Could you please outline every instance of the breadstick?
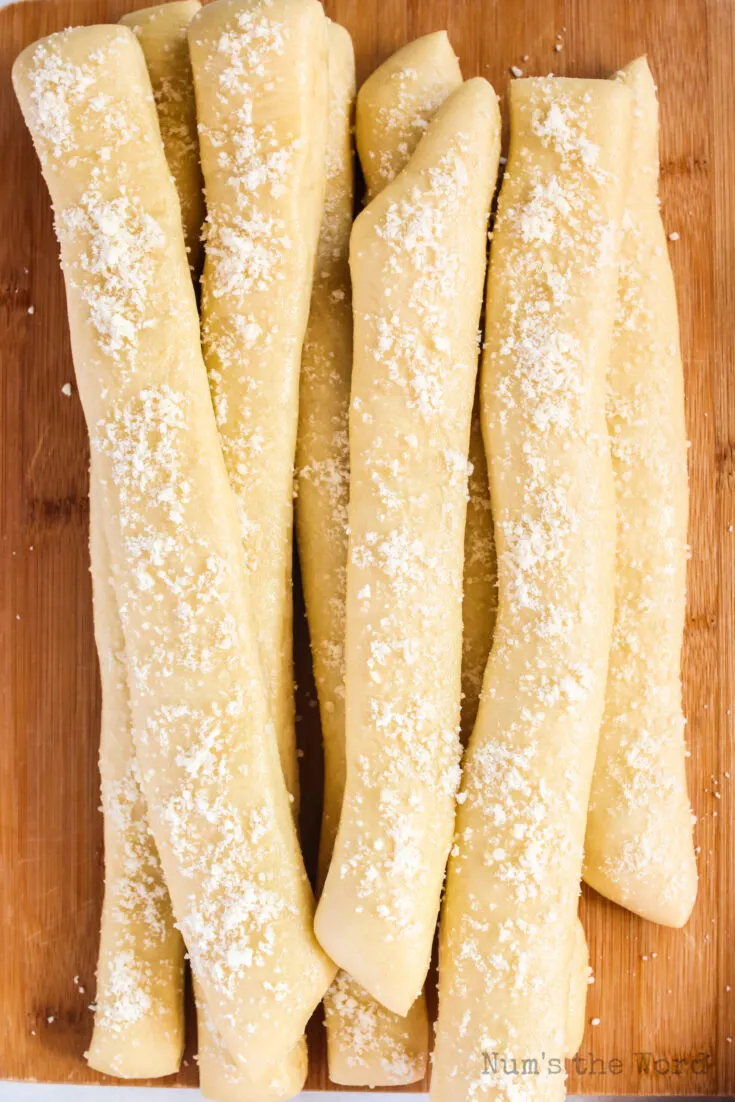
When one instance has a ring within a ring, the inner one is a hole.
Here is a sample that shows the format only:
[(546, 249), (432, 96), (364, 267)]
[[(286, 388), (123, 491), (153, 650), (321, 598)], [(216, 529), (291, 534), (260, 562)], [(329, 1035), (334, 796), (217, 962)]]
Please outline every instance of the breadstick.
[[(334, 843), (344, 788), (344, 648), (349, 470), (348, 419), (352, 347), (352, 322), (349, 298), (342, 297), (333, 305), (320, 288), (320, 273), (328, 274), (320, 259), (312, 302), (312, 314), (302, 367), (300, 438), (304, 449), (300, 490), (300, 551), (315, 670), (321, 705), (325, 758), (325, 793), (320, 850), (320, 884), (325, 878)], [(359, 93), (357, 138), (365, 178), (373, 196), (406, 165), (436, 108), (461, 82), (458, 63), (444, 32), (423, 37), (399, 51), (399, 65), (392, 57), (370, 77)], [(339, 972), (324, 1000), (330, 1080), (344, 1085), (379, 1087), (411, 1083), (424, 1078), (428, 1056), (428, 1019), (424, 995), (420, 995), (404, 1018), (377, 1004), (346, 972)], [(347, 257), (352, 218), (352, 186), (344, 203), (341, 236), (339, 289), (349, 288)], [(334, 233), (323, 223), (323, 248), (333, 246)], [(335, 339), (340, 330), (345, 336), (343, 356), (335, 355)], [(348, 131), (342, 141), (344, 163), (351, 166)], [(326, 516), (335, 518), (332, 530), (325, 522)], [(341, 373), (334, 371), (334, 363), (343, 364)], [(326, 209), (330, 210), (328, 176)], [(325, 317), (318, 306), (325, 300)]]
[[(225, 458), (241, 511), (242, 533), (250, 570), (257, 570), (257, 584), (251, 589), (261, 652), (287, 785), (295, 799), (298, 794), (291, 655), (291, 538), (293, 469), (298, 400), (298, 376), (323, 191), (326, 102), (325, 22), (320, 5), (306, 0), (266, 4), (218, 3), (196, 20), (190, 35), (201, 131), (202, 157), (209, 207), (202, 310), (205, 354)], [(306, 1054), (304, 1041), (260, 1092), (241, 1078), (221, 1073), (244, 1096), (289, 1097), (305, 1070)], [(207, 1067), (220, 1047), (203, 1045), (200, 1064), (205, 1089), (215, 1090), (218, 1069)]]
[(125, 643), (134, 735), (143, 795), (177, 921), (213, 1019), (230, 1052), (254, 1078), (293, 1048), (335, 971), (316, 943), (312, 931), (313, 902), (302, 862), (264, 694), (249, 607), (244, 556), (233, 497), (222, 458), (200, 350), (196, 304), (187, 263), (177, 196), (165, 161), (146, 63), (133, 33), (124, 27), (80, 28), (52, 36), (24, 50), (13, 68), (14, 84), (51, 193), (65, 274), (73, 354), (102, 496), (102, 508)]
[[(156, 103), (163, 146), (180, 201), (184, 234), (192, 277), (198, 282), (202, 265), (201, 234), (205, 217), (202, 174), (200, 166), (194, 88), (188, 42), (188, 24), (201, 7), (199, 0), (174, 0), (169, 3), (127, 14), (118, 21), (134, 31), (144, 53)], [(196, 1001), (198, 1025), (198, 1064), (201, 1089), (214, 1102), (220, 1102), (237, 1088), (242, 1098), (249, 1081), (245, 1073), (235, 1065), (215, 1027), (200, 994)]]
[[(100, 753), (105, 834), (106, 887), (102, 913), (94, 1029), (87, 1060), (92, 1068), (120, 1077), (146, 1078), (172, 1074), (179, 1067), (184, 1038), (183, 1001), (183, 941), (175, 929), (171, 906), (140, 791), (131, 724), (125, 668), (124, 642), (111, 577), (94, 467), (90, 471), (90, 553), (95, 599), (95, 632), (99, 652), (103, 699)], [(119, 21), (134, 30), (142, 47), (154, 91), (164, 149), (177, 188), (191, 269), (198, 272), (199, 237), (204, 215), (201, 176), (199, 166), (193, 86), (185, 26), (200, 6), (197, 0), (184, 0), (126, 15)]]
[[(202, 175), (200, 165), (194, 88), (187, 35), (188, 25), (201, 6), (198, 0), (176, 0), (170, 3), (130, 13), (119, 20), (134, 31), (144, 53), (154, 93), (164, 149), (180, 200), (184, 233), (192, 276), (198, 281), (202, 265), (201, 233), (205, 217)], [(214, 1102), (225, 1102), (230, 1097), (256, 1102), (261, 1098), (269, 1102), (291, 1097), (300, 1091), (305, 1078), (307, 1063), (304, 1040), (286, 1057), (282, 1068), (267, 1076), (264, 1083), (256, 1084), (231, 1059), (200, 994), (196, 1001), (198, 1025), (198, 1064), (201, 1090)]]
[(147, 819), (132, 735), (122, 631), (111, 576), (111, 567), (102, 525), (100, 491), (95, 476), (90, 477), (90, 552), (95, 614), (94, 622), (102, 691), (100, 756), (101, 792), (104, 817), (105, 889), (102, 911), (93, 1033), (86, 1059), (92, 1068), (119, 1078), (151, 1078), (173, 1074), (179, 1069), (184, 1044), (183, 943), (174, 923), (170, 901)]
[(201, 235), (205, 214), (202, 176), (199, 161), (195, 99), (187, 36), (188, 24), (201, 7), (199, 0), (174, 0), (168, 3), (131, 12), (121, 18), (120, 23), (131, 28), (136, 35), (143, 51), (155, 98), (164, 149), (179, 197), (184, 234), (192, 276), (197, 280), (201, 271), (202, 255)]
[(298, 776), (295, 742), (292, 655), (292, 553), (293, 475), (297, 428), (300, 359), (307, 320), (317, 239), (323, 203), (327, 114), (326, 20), (318, 0), (220, 0), (203, 9), (191, 24), (189, 37), (197, 98), (202, 163), (207, 195), (206, 257), (202, 285), (202, 332), (205, 357), (225, 461), (237, 499), (249, 575), (254, 576), (252, 603), (262, 665), (288, 789), (296, 801)]
[(697, 877), (685, 768), (684, 722), (681, 705), (680, 650), (684, 623), (688, 494), (683, 380), (675, 292), (658, 201), (658, 115), (655, 86), (644, 57), (624, 68), (619, 77), (635, 97), (632, 170), (624, 220), (617, 318), (613, 336), (608, 405), (617, 506), (616, 605), (606, 702), (588, 817), (584, 877), (598, 892), (654, 922), (679, 928), (688, 920), (696, 897)]
[(427, 128), (429, 121), (450, 94), (462, 84), (462, 76), (458, 61), (444, 30), (415, 39), (388, 58), (363, 84), (357, 97), (356, 114), (356, 144), (369, 199), (375, 196), (402, 171)]
[[(327, 148), (327, 186), (309, 321), (302, 359), (297, 466), (299, 477), (297, 519), (300, 560), (324, 737), (325, 775), (324, 804), (319, 862), (319, 884), (323, 883), (332, 853), (344, 788), (344, 650), (349, 472), (348, 419), (352, 360), (352, 321), (348, 252), (353, 210), (353, 169), (350, 131), (354, 98), (354, 59), (350, 35), (335, 24), (329, 24), (330, 123)], [(376, 1004), (345, 972), (339, 972), (324, 1001), (330, 1080), (345, 1085), (378, 1087), (412, 1083), (424, 1077), (428, 1055), (428, 1018), (422, 996), (404, 1019)]]
[(495, 95), (486, 81), (467, 81), (439, 110), (406, 169), (359, 216), (353, 228), (350, 249), (355, 337), (350, 426), (350, 484), (346, 649), (346, 787), (335, 850), (316, 916), (316, 935), (341, 967), (389, 1010), (405, 1015), (420, 992), (428, 968), (446, 857), (451, 840), (459, 762), (462, 549), (465, 515), (467, 452), (476, 364), (476, 336), (485, 264), (486, 225), (499, 156), (499, 114)]
[(602, 712), (613, 609), (615, 520), (612, 469), (605, 422), (605, 382), (615, 301), (617, 247), (630, 147), (631, 97), (627, 89), (603, 81), (546, 79), (513, 81), (510, 88), (511, 143), (491, 247), (481, 388), (483, 432), (489, 464), (499, 571), (499, 612), (476, 724), (465, 756), (454, 847), (450, 856), (440, 930), (439, 1014), (431, 1098), (437, 1102), (486, 1098), (563, 1099), (573, 951), (587, 803)]
[(294, 1048), (283, 1057), (273, 1069), (267, 1069), (261, 1078), (253, 1080), (232, 1059), (213, 1021), (205, 1000), (195, 984), (195, 998), (197, 1011), (199, 1084), (203, 1096), (211, 1102), (285, 1102), (299, 1094), (305, 1082), (308, 1070), (308, 1055), (305, 1037), (301, 1037)]
[(406, 1016), (400, 1016), (384, 1007), (361, 987), (347, 972), (339, 970), (324, 1000), (329, 1076), (331, 1081), (345, 1086), (360, 1087), (393, 1087), (415, 1083), (425, 1077), (428, 1059), (429, 1023), (425, 998), (422, 994), (415, 1000)]
[[(437, 109), (462, 82), (460, 67), (446, 33), (442, 31), (424, 36), (410, 43), (393, 55), (372, 74), (361, 88), (357, 99), (356, 142), (369, 197), (374, 196), (403, 169)], [(478, 408), (474, 408), (471, 422), (469, 495), (465, 528), (462, 693), (461, 723), (464, 740), (469, 736), (476, 716), (482, 679), (490, 647), (497, 605), (496, 565), (486, 466)]]

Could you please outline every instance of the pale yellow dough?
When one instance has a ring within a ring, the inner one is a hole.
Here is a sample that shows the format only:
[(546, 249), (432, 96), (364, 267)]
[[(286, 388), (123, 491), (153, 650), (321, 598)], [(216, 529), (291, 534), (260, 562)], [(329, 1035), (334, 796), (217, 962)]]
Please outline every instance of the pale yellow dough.
[(584, 878), (597, 891), (649, 920), (677, 928), (691, 915), (698, 886), (692, 835), (693, 820), (686, 785), (684, 727), (681, 703), (680, 654), (685, 612), (686, 552), (688, 497), (683, 375), (679, 345), (676, 297), (658, 201), (658, 109), (654, 83), (645, 58), (639, 58), (617, 75), (635, 97), (631, 179), (624, 218), (617, 317), (613, 335), (608, 398), (608, 426), (611, 440), (617, 505), (616, 603), (606, 702), (587, 824)]
[(14, 64), (14, 84), (52, 195), (64, 270), (77, 381), (88, 424), (125, 643), (134, 734), (143, 794), (177, 921), (214, 1022), (230, 1052), (254, 1078), (292, 1050), (335, 970), (314, 940), (312, 925), (313, 902), (300, 853), (262, 684), (236, 509), (220, 450), (199, 343), (198, 319), (181, 226), (179, 203), (165, 159), (145, 60), (132, 31), (105, 25), (59, 33), (28, 48)]
[[(105, 837), (106, 888), (101, 923), (94, 1030), (87, 1057), (91, 1067), (118, 1077), (148, 1078), (173, 1074), (179, 1067), (184, 1038), (183, 1001), (183, 941), (175, 929), (169, 896), (148, 824), (135, 756), (125, 668), (124, 641), (113, 589), (94, 466), (90, 472), (90, 553), (95, 599), (95, 632), (98, 646), (103, 697), (100, 751)], [(142, 47), (154, 91), (164, 149), (178, 192), (191, 269), (198, 267), (199, 237), (204, 215), (194, 107), (194, 95), (185, 26), (200, 6), (197, 0), (184, 0), (124, 16), (120, 22), (133, 28)]]
[(463, 82), (458, 60), (445, 31), (439, 31), (412, 41), (392, 55), (364, 82), (357, 97), (355, 135), (357, 149), (369, 199), (375, 196), (402, 171), (427, 129), (429, 121), (451, 92), (455, 91)]
[[(352, 319), (348, 253), (353, 210), (353, 169), (350, 131), (354, 98), (354, 57), (348, 33), (333, 23), (328, 33), (330, 76), (330, 124), (327, 151), (327, 185), (309, 322), (302, 361), (297, 467), (299, 472), (297, 521), (300, 560), (324, 736), (325, 784), (319, 883), (323, 882), (331, 856), (344, 787), (344, 615), (347, 551), (347, 513), (349, 482), (348, 419), (352, 358)], [(425, 1075), (428, 1044), (428, 1022), (424, 1004), (415, 1006), (406, 1018), (399, 1018), (377, 1004), (344, 972), (339, 973), (324, 1000), (330, 1080), (345, 1085), (389, 1086), (414, 1082)]]
[(306, 1039), (302, 1036), (294, 1048), (282, 1057), (272, 1069), (267, 1069), (260, 1077), (253, 1079), (232, 1059), (214, 1023), (201, 993), (195, 984), (195, 996), (197, 1015), (199, 1084), (203, 1096), (211, 1102), (285, 1102), (299, 1094), (304, 1085), (308, 1071), (308, 1055)]
[[(354, 59), (350, 35), (335, 24), (329, 24), (330, 124), (327, 150), (327, 186), (308, 330), (302, 360), (298, 454), (299, 502), (297, 513), (300, 560), (324, 736), (325, 782), (318, 883), (323, 883), (332, 853), (344, 788), (344, 652), (349, 474), (348, 421), (352, 360), (352, 319), (348, 256), (353, 210), (353, 160), (350, 130), (354, 100)], [(428, 1055), (428, 1020), (423, 995), (403, 1018), (382, 1008), (345, 973), (339, 972), (324, 1001), (330, 1079), (343, 1085), (379, 1087), (412, 1083), (424, 1077)]]
[(90, 480), (90, 553), (94, 603), (95, 636), (99, 658), (102, 701), (100, 752), (101, 793), (104, 816), (105, 890), (102, 910), (93, 1035), (86, 1056), (90, 1067), (118, 1078), (152, 1078), (174, 1074), (179, 1068), (184, 1042), (184, 946), (174, 920), (156, 848), (149, 829), (132, 734), (123, 636), (112, 582), (111, 569), (103, 527), (99, 487), (94, 473)]
[[(605, 383), (615, 302), (618, 241), (629, 157), (632, 97), (626, 88), (605, 81), (546, 79), (515, 81), (510, 86), (511, 143), (491, 249), (482, 373), (482, 417), (498, 553), (499, 612), (477, 720), (465, 758), (454, 846), (449, 863), (440, 932), (439, 1009), (432, 1090), (434, 1102), (475, 1102), (480, 1099), (551, 1100), (564, 1098), (563, 1056), (573, 1043), (570, 987), (578, 928), (576, 915), (587, 805), (602, 712), (613, 614), (615, 521), (612, 470), (605, 420)], [(518, 1063), (518, 1074), (493, 1069), (493, 1054)], [(522, 1074), (522, 1060), (537, 1060), (539, 1074)]]
[(468, 81), (440, 108), (406, 168), (361, 214), (353, 227), (350, 251), (355, 333), (350, 425), (350, 484), (346, 649), (346, 789), (335, 849), (316, 916), (316, 935), (341, 967), (389, 1010), (405, 1015), (421, 991), (428, 967), (447, 852), (451, 841), (459, 766), (462, 565), (469, 430), (476, 371), (476, 334), (482, 297), (488, 212), (498, 166), (500, 125), (496, 96), (486, 81)]
[(202, 340), (217, 421), (228, 471), (237, 498), (262, 667), (287, 785), (294, 798), (299, 794), (295, 742), (292, 652), (292, 555), (293, 477), (297, 429), (300, 361), (308, 314), (315, 255), (324, 194), (327, 93), (326, 19), (318, 0), (219, 0), (203, 9), (190, 26), (189, 36), (197, 99), (202, 164), (207, 196), (206, 254), (202, 286)]
[[(203, 182), (200, 167), (194, 87), (187, 34), (188, 24), (202, 6), (197, 0), (176, 0), (170, 3), (130, 13), (119, 21), (134, 31), (144, 53), (154, 93), (164, 149), (181, 204), (183, 229), (192, 274), (197, 280), (201, 271), (203, 255), (201, 236), (204, 220)], [(197, 1001), (198, 1035), (198, 1067), (201, 1091), (212, 1102), (225, 1102), (236, 1098), (245, 1102), (279, 1102), (297, 1095), (303, 1086), (308, 1068), (306, 1042), (303, 1038), (274, 1071), (266, 1073), (260, 1081), (254, 1081), (234, 1062), (216, 1029), (200, 992)]]
[(423, 994), (416, 999), (404, 1017), (385, 1008), (344, 971), (339, 970), (324, 1000), (329, 1077), (332, 1082), (351, 1087), (389, 1088), (415, 1083), (425, 1077), (428, 1061), (429, 1022), (426, 1004)]
[[(369, 197), (376, 195), (403, 169), (438, 108), (463, 82), (460, 67), (446, 33), (442, 31), (424, 36), (410, 43), (389, 58), (370, 76), (361, 88), (357, 99), (356, 142)], [(464, 561), (463, 646), (461, 723), (464, 742), (469, 736), (476, 716), (482, 680), (491, 642), (497, 606), (496, 564), (487, 471), (477, 402), (471, 424), (469, 456), (471, 467), (465, 532)]]
[[(326, 66), (325, 21), (320, 6), (311, 0), (276, 0), (270, 3), (219, 2), (197, 19), (190, 36), (197, 91), (203, 166), (209, 207), (202, 305), (202, 329), (206, 363), (228, 472), (238, 498), (246, 556), (254, 582), (251, 593), (270, 705), (275, 720), (283, 770), (290, 793), (298, 799), (298, 782), (293, 703), (291, 565), (293, 467), (298, 404), (299, 360), (305, 327), (324, 182), (323, 156), (326, 126)], [(263, 1088), (273, 1097), (288, 1097), (306, 1062), (304, 1041)], [(223, 1069), (219, 1081), (206, 1065), (223, 1046), (215, 1039), (201, 1051), (202, 1079), (211, 1097), (217, 1083), (254, 1098), (252, 1086)]]
[(143, 51), (155, 98), (164, 149), (179, 197), (184, 234), (192, 276), (197, 280), (201, 271), (202, 255), (201, 235), (205, 214), (203, 183), (199, 161), (195, 99), (187, 35), (188, 24), (201, 7), (199, 0), (172, 0), (167, 3), (134, 11), (123, 16), (119, 22), (134, 31)]
[[(349, 189), (337, 172), (328, 175), (325, 212), (308, 335), (303, 359), (300, 422), (301, 468), (299, 522), (301, 564), (324, 734), (325, 784), (319, 883), (324, 882), (334, 843), (344, 788), (344, 653), (349, 473), (348, 419), (352, 357), (352, 323), (348, 260), (353, 203), (349, 112), (338, 113), (342, 129), (339, 147), (344, 174), (349, 172)], [(391, 178), (404, 168), (437, 107), (461, 82), (458, 64), (445, 32), (420, 38), (399, 51), (399, 65), (392, 57), (365, 82), (358, 98), (357, 141), (366, 182), (374, 196), (387, 184), (385, 166), (391, 165)], [(405, 1017), (394, 1014), (372, 999), (347, 973), (340, 971), (324, 1000), (330, 1080), (344, 1085), (380, 1087), (411, 1083), (424, 1078), (428, 1057), (429, 1027), (425, 1000), (422, 993)]]
[[(319, 884), (323, 883), (332, 853), (344, 788), (344, 650), (349, 474), (348, 419), (352, 361), (352, 318), (348, 255), (353, 209), (353, 163), (351, 128), (354, 99), (354, 59), (350, 35), (335, 24), (329, 24), (330, 122), (327, 150), (327, 184), (308, 330), (303, 352), (297, 465), (299, 472), (298, 522), (299, 552), (324, 737), (325, 775), (324, 803), (319, 863)], [(414, 1082), (425, 1075), (428, 1043), (428, 1023), (425, 1006), (419, 1003), (402, 1019), (381, 1007), (341, 970), (324, 998), (329, 1080), (348, 1086), (392, 1086)]]

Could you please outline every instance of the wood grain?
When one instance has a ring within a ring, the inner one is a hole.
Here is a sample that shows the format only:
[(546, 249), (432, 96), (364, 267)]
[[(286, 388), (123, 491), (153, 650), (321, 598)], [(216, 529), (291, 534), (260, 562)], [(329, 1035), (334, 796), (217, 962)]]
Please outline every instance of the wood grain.
[[(735, 861), (735, 819), (731, 779), (735, 722), (735, 152), (735, 4), (730, 0), (327, 0), (327, 12), (351, 30), (361, 79), (398, 46), (420, 34), (446, 26), (467, 75), (484, 74), (502, 95), (513, 64), (528, 72), (603, 76), (645, 51), (661, 87), (663, 196), (666, 225), (681, 236), (671, 247), (680, 301), (691, 453), (691, 546), (688, 613), (683, 662), (701, 882), (696, 914), (684, 931), (659, 930), (586, 891), (582, 907), (596, 980), (589, 993), (587, 1033), (581, 1051), (587, 1067), (570, 1068), (570, 1091), (582, 1094), (735, 1094)], [(47, 196), (9, 84), (11, 60), (27, 42), (70, 24), (115, 20), (133, 4), (121, 0), (33, 0), (0, 11), (0, 157), (4, 182), (0, 203), (0, 798), (0, 1077), (62, 1082), (111, 1082), (87, 1069), (82, 1056), (89, 1039), (102, 877), (97, 758), (99, 695), (92, 629), (87, 552), (87, 445), (79, 401), (62, 395), (61, 385), (73, 380), (63, 291)], [(297, 595), (300, 736), (304, 752), (304, 836), (312, 854), (318, 822), (321, 755), (302, 606)], [(328, 1087), (319, 1013), (310, 1027), (311, 1089)], [(193, 1036), (184, 1067), (174, 1083), (194, 1085)], [(641, 1071), (636, 1053), (652, 1053), (660, 1063)]]

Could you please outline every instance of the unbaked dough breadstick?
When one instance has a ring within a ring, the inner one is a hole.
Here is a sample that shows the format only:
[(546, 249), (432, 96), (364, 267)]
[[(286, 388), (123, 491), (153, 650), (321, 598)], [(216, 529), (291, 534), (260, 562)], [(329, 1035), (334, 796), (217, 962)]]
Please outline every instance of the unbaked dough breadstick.
[[(198, 282), (202, 265), (201, 235), (205, 216), (202, 175), (200, 167), (194, 87), (188, 44), (188, 24), (201, 7), (199, 0), (175, 1), (127, 14), (119, 21), (134, 31), (144, 53), (156, 103), (163, 146), (179, 197), (185, 241), (192, 275)], [(206, 1096), (217, 1102), (237, 1088), (242, 1098), (248, 1079), (246, 1073), (237, 1067), (227, 1052), (201, 997), (197, 999), (198, 1036), (198, 1063), (201, 1087)]]
[(446, 857), (451, 840), (459, 760), (462, 558), (466, 496), (467, 449), (476, 369), (476, 338), (485, 263), (486, 225), (499, 156), (499, 115), (495, 94), (485, 80), (475, 79), (459, 88), (437, 113), (407, 167), (356, 219), (350, 246), (355, 332), (350, 428), (350, 484), (346, 651), (346, 790), (334, 853), (316, 916), (317, 937), (344, 969), (388, 1009), (405, 1015), (420, 992), (428, 968)]
[(356, 109), (356, 144), (369, 199), (375, 196), (402, 171), (426, 130), (430, 119), (448, 96), (462, 84), (462, 76), (458, 61), (445, 31), (439, 31), (414, 40), (395, 53), (376, 69), (360, 88)]
[(146, 61), (156, 103), (165, 155), (174, 179), (181, 206), (181, 214), (190, 268), (194, 278), (199, 279), (202, 260), (201, 234), (205, 215), (203, 184), (199, 160), (195, 98), (187, 35), (188, 24), (201, 7), (199, 0), (173, 0), (171, 2), (131, 12), (121, 18), (120, 23), (131, 28), (137, 36)]
[(212, 1102), (285, 1102), (299, 1094), (305, 1082), (308, 1070), (308, 1051), (305, 1037), (301, 1037), (296, 1046), (258, 1079), (254, 1080), (232, 1059), (213, 1021), (205, 1001), (195, 983), (195, 996), (197, 1011), (199, 1085), (204, 1097)]
[(381, 1087), (388, 1088), (415, 1083), (425, 1076), (428, 1062), (429, 1024), (426, 1002), (423, 993), (415, 1000), (406, 1016), (401, 1016), (385, 1008), (344, 971), (340, 969), (324, 1000), (329, 1076), (332, 1082), (351, 1087)]
[[(393, 55), (372, 74), (361, 88), (357, 99), (356, 142), (369, 196), (377, 195), (405, 166), (436, 110), (462, 82), (460, 67), (446, 33), (442, 31), (424, 36), (410, 43)], [(483, 675), (491, 642), (497, 603), (496, 564), (486, 465), (480, 425), (479, 409), (476, 403), (471, 424), (469, 493), (465, 532), (463, 628), (462, 702), (461, 717), (463, 739), (467, 739), (475, 720)]]
[(615, 520), (612, 470), (605, 420), (605, 382), (615, 301), (618, 241), (630, 148), (631, 96), (627, 89), (606, 81), (544, 79), (513, 81), (510, 87), (511, 143), (491, 249), (481, 387), (483, 431), (489, 464), (499, 571), (499, 614), (476, 723), (466, 755), (440, 928), (439, 1013), (431, 1097), (438, 1102), (487, 1099), (561, 1099), (578, 894), (587, 806), (603, 704), (613, 609)]
[(101, 798), (104, 815), (105, 891), (102, 910), (93, 1035), (86, 1058), (91, 1068), (119, 1078), (150, 1078), (174, 1074), (179, 1068), (184, 1042), (184, 945), (176, 928), (158, 856), (149, 828), (134, 746), (128, 692), (123, 636), (111, 576), (111, 567), (102, 525), (100, 490), (95, 477), (90, 478), (90, 551), (94, 606), (95, 636), (99, 658), (102, 699), (100, 754)]
[[(344, 788), (344, 613), (347, 549), (347, 515), (349, 478), (348, 415), (352, 360), (352, 319), (347, 252), (352, 220), (352, 168), (347, 119), (341, 114), (342, 179), (332, 158), (332, 177), (328, 175), (326, 205), (309, 322), (302, 361), (298, 457), (299, 484), (299, 549), (324, 737), (325, 785), (318, 881), (323, 883), (332, 853)], [(438, 105), (461, 84), (460, 68), (444, 31), (411, 42), (374, 72), (360, 90), (356, 134), (363, 172), (373, 194), (377, 194), (406, 164)], [(335, 34), (347, 34), (332, 24)]]
[[(254, 582), (251, 593), (263, 667), (287, 785), (295, 799), (299, 791), (293, 710), (291, 556), (293, 469), (297, 418), (299, 369), (323, 194), (326, 117), (326, 21), (316, 0), (276, 0), (268, 3), (236, 2), (213, 4), (192, 26), (190, 37), (197, 92), (203, 167), (208, 197), (207, 244), (202, 303), (203, 342), (215, 409), (230, 480), (238, 496), (245, 550)], [(282, 1082), (266, 1082), (262, 1087), (271, 1097), (292, 1089), (305, 1063), (305, 1049), (297, 1048), (275, 1074)], [(212, 1058), (220, 1046), (205, 1044), (199, 1061), (206, 1089), (213, 1091), (218, 1074)], [(244, 1096), (253, 1097), (253, 1085), (228, 1075), (224, 1064), (220, 1075)]]
[[(184, 1036), (183, 1005), (183, 941), (175, 929), (171, 906), (140, 790), (131, 723), (122, 632), (111, 576), (94, 465), (90, 471), (90, 552), (95, 600), (95, 624), (103, 698), (100, 753), (103, 810), (105, 815), (105, 896), (102, 913), (94, 1030), (87, 1058), (91, 1067), (118, 1077), (147, 1078), (171, 1074), (179, 1068)], [(199, 166), (193, 86), (186, 34), (187, 23), (200, 6), (198, 0), (184, 0), (126, 15), (120, 21), (134, 29), (143, 50), (154, 91), (165, 154), (177, 187), (191, 270), (198, 272), (199, 237), (204, 216), (201, 175)]]
[(202, 285), (202, 336), (208, 373), (225, 459), (238, 502), (262, 666), (288, 789), (297, 798), (298, 774), (295, 744), (292, 653), (292, 553), (293, 475), (297, 428), (300, 361), (307, 318), (324, 191), (327, 108), (326, 19), (318, 0), (219, 0), (203, 9), (190, 26), (189, 35), (197, 98), (202, 163), (207, 195), (206, 257)]
[(696, 896), (697, 876), (692, 837), (692, 817), (686, 787), (684, 725), (681, 704), (680, 653), (685, 611), (686, 547), (688, 499), (683, 377), (679, 346), (676, 297), (658, 201), (658, 115), (655, 86), (644, 57), (627, 66), (618, 77), (635, 95), (631, 182), (624, 216), (617, 321), (614, 329), (609, 380), (608, 419), (614, 467), (617, 510), (616, 603), (606, 702), (588, 817), (584, 877), (600, 893), (652, 921), (679, 928), (688, 920)]
[[(351, 128), (354, 99), (354, 58), (351, 40), (344, 28), (329, 24), (330, 121), (327, 146), (327, 184), (310, 314), (302, 359), (297, 466), (299, 476), (297, 518), (300, 561), (324, 738), (325, 782), (318, 884), (323, 883), (332, 853), (344, 788), (344, 651), (349, 473), (348, 420), (352, 361), (352, 318), (348, 255), (353, 213), (353, 163)], [(339, 972), (324, 1001), (330, 1080), (345, 1085), (378, 1087), (412, 1083), (424, 1077), (428, 1056), (428, 1018), (422, 996), (404, 1019), (375, 1003), (345, 972)]]
[(297, 1044), (310, 1014), (335, 972), (316, 943), (312, 931), (313, 901), (302, 862), (264, 694), (249, 607), (245, 564), (235, 505), (222, 458), (199, 343), (198, 319), (174, 186), (164, 156), (149, 78), (139, 44), (128, 28), (100, 26), (62, 32), (29, 47), (14, 64), (14, 84), (51, 192), (65, 275), (73, 354), (102, 496), (103, 514), (125, 642), (135, 743), (148, 814), (176, 916), (213, 1019), (233, 1057), (255, 1078)]
[[(302, 365), (301, 423), (310, 433), (301, 437), (317, 458), (304, 468), (308, 481), (302, 481), (300, 509), (311, 509), (310, 532), (303, 531), (309, 556), (301, 565), (309, 617), (317, 685), (320, 691), (325, 747), (325, 795), (320, 852), (320, 884), (326, 875), (334, 843), (344, 788), (344, 647), (349, 469), (348, 426), (352, 323), (349, 298), (331, 307), (345, 311), (344, 331), (350, 337), (339, 389), (330, 378), (323, 351), (339, 330), (333, 320), (316, 333), (315, 351), (320, 349), (322, 393), (313, 384), (305, 394), (306, 381), (315, 374), (306, 358), (311, 346), (308, 338)], [(410, 44), (376, 70), (359, 92), (357, 140), (366, 182), (373, 197), (404, 168), (437, 108), (461, 83), (461, 73), (445, 32), (429, 35)], [(424, 1078), (428, 1057), (428, 1019), (424, 995), (420, 995), (405, 1017), (390, 1012), (365, 992), (347, 973), (340, 971), (324, 1000), (330, 1080), (344, 1085), (380, 1087), (412, 1083)], [(351, 193), (342, 224), (342, 287), (349, 287), (347, 256), (352, 214)], [(333, 570), (325, 570), (330, 547), (337, 558)], [(330, 534), (324, 517), (334, 516), (338, 530)], [(320, 491), (340, 496), (335, 502), (318, 500)], [(312, 311), (320, 291), (318, 263)], [(335, 451), (333, 457), (320, 454), (330, 440)]]

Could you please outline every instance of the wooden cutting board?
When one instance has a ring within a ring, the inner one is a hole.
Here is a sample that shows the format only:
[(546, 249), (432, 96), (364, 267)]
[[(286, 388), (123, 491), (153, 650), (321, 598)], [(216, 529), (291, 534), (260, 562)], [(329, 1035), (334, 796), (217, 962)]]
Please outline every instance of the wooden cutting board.
[[(695, 915), (684, 931), (657, 929), (587, 891), (581, 904), (596, 982), (589, 988), (588, 1026), (577, 1067), (570, 1069), (570, 1091), (581, 1094), (735, 1094), (735, 829), (733, 739), (735, 730), (735, 120), (735, 0), (329, 0), (326, 10), (354, 36), (360, 80), (406, 40), (446, 27), (467, 75), (482, 74), (503, 94), (512, 64), (527, 73), (603, 76), (646, 51), (660, 86), (662, 122), (662, 188), (664, 209), (679, 292), (691, 451), (691, 562), (683, 667), (690, 747), (690, 788), (696, 812), (701, 884)], [(30, 41), (68, 25), (117, 20), (132, 0), (32, 0), (0, 11), (0, 634), (0, 1077), (62, 1082), (111, 1082), (87, 1068), (82, 1056), (89, 1040), (102, 878), (102, 835), (96, 762), (99, 718), (98, 674), (93, 642), (87, 550), (88, 453), (79, 398), (62, 394), (62, 385), (73, 380), (63, 291), (46, 192), (10, 86), (11, 60)], [(304, 838), (311, 854), (318, 829), (321, 755), (302, 606), (296, 656), (304, 767)], [(310, 1028), (310, 1089), (329, 1087), (319, 1012)], [(195, 1084), (193, 1021), (187, 1056), (179, 1076), (163, 1083)]]

